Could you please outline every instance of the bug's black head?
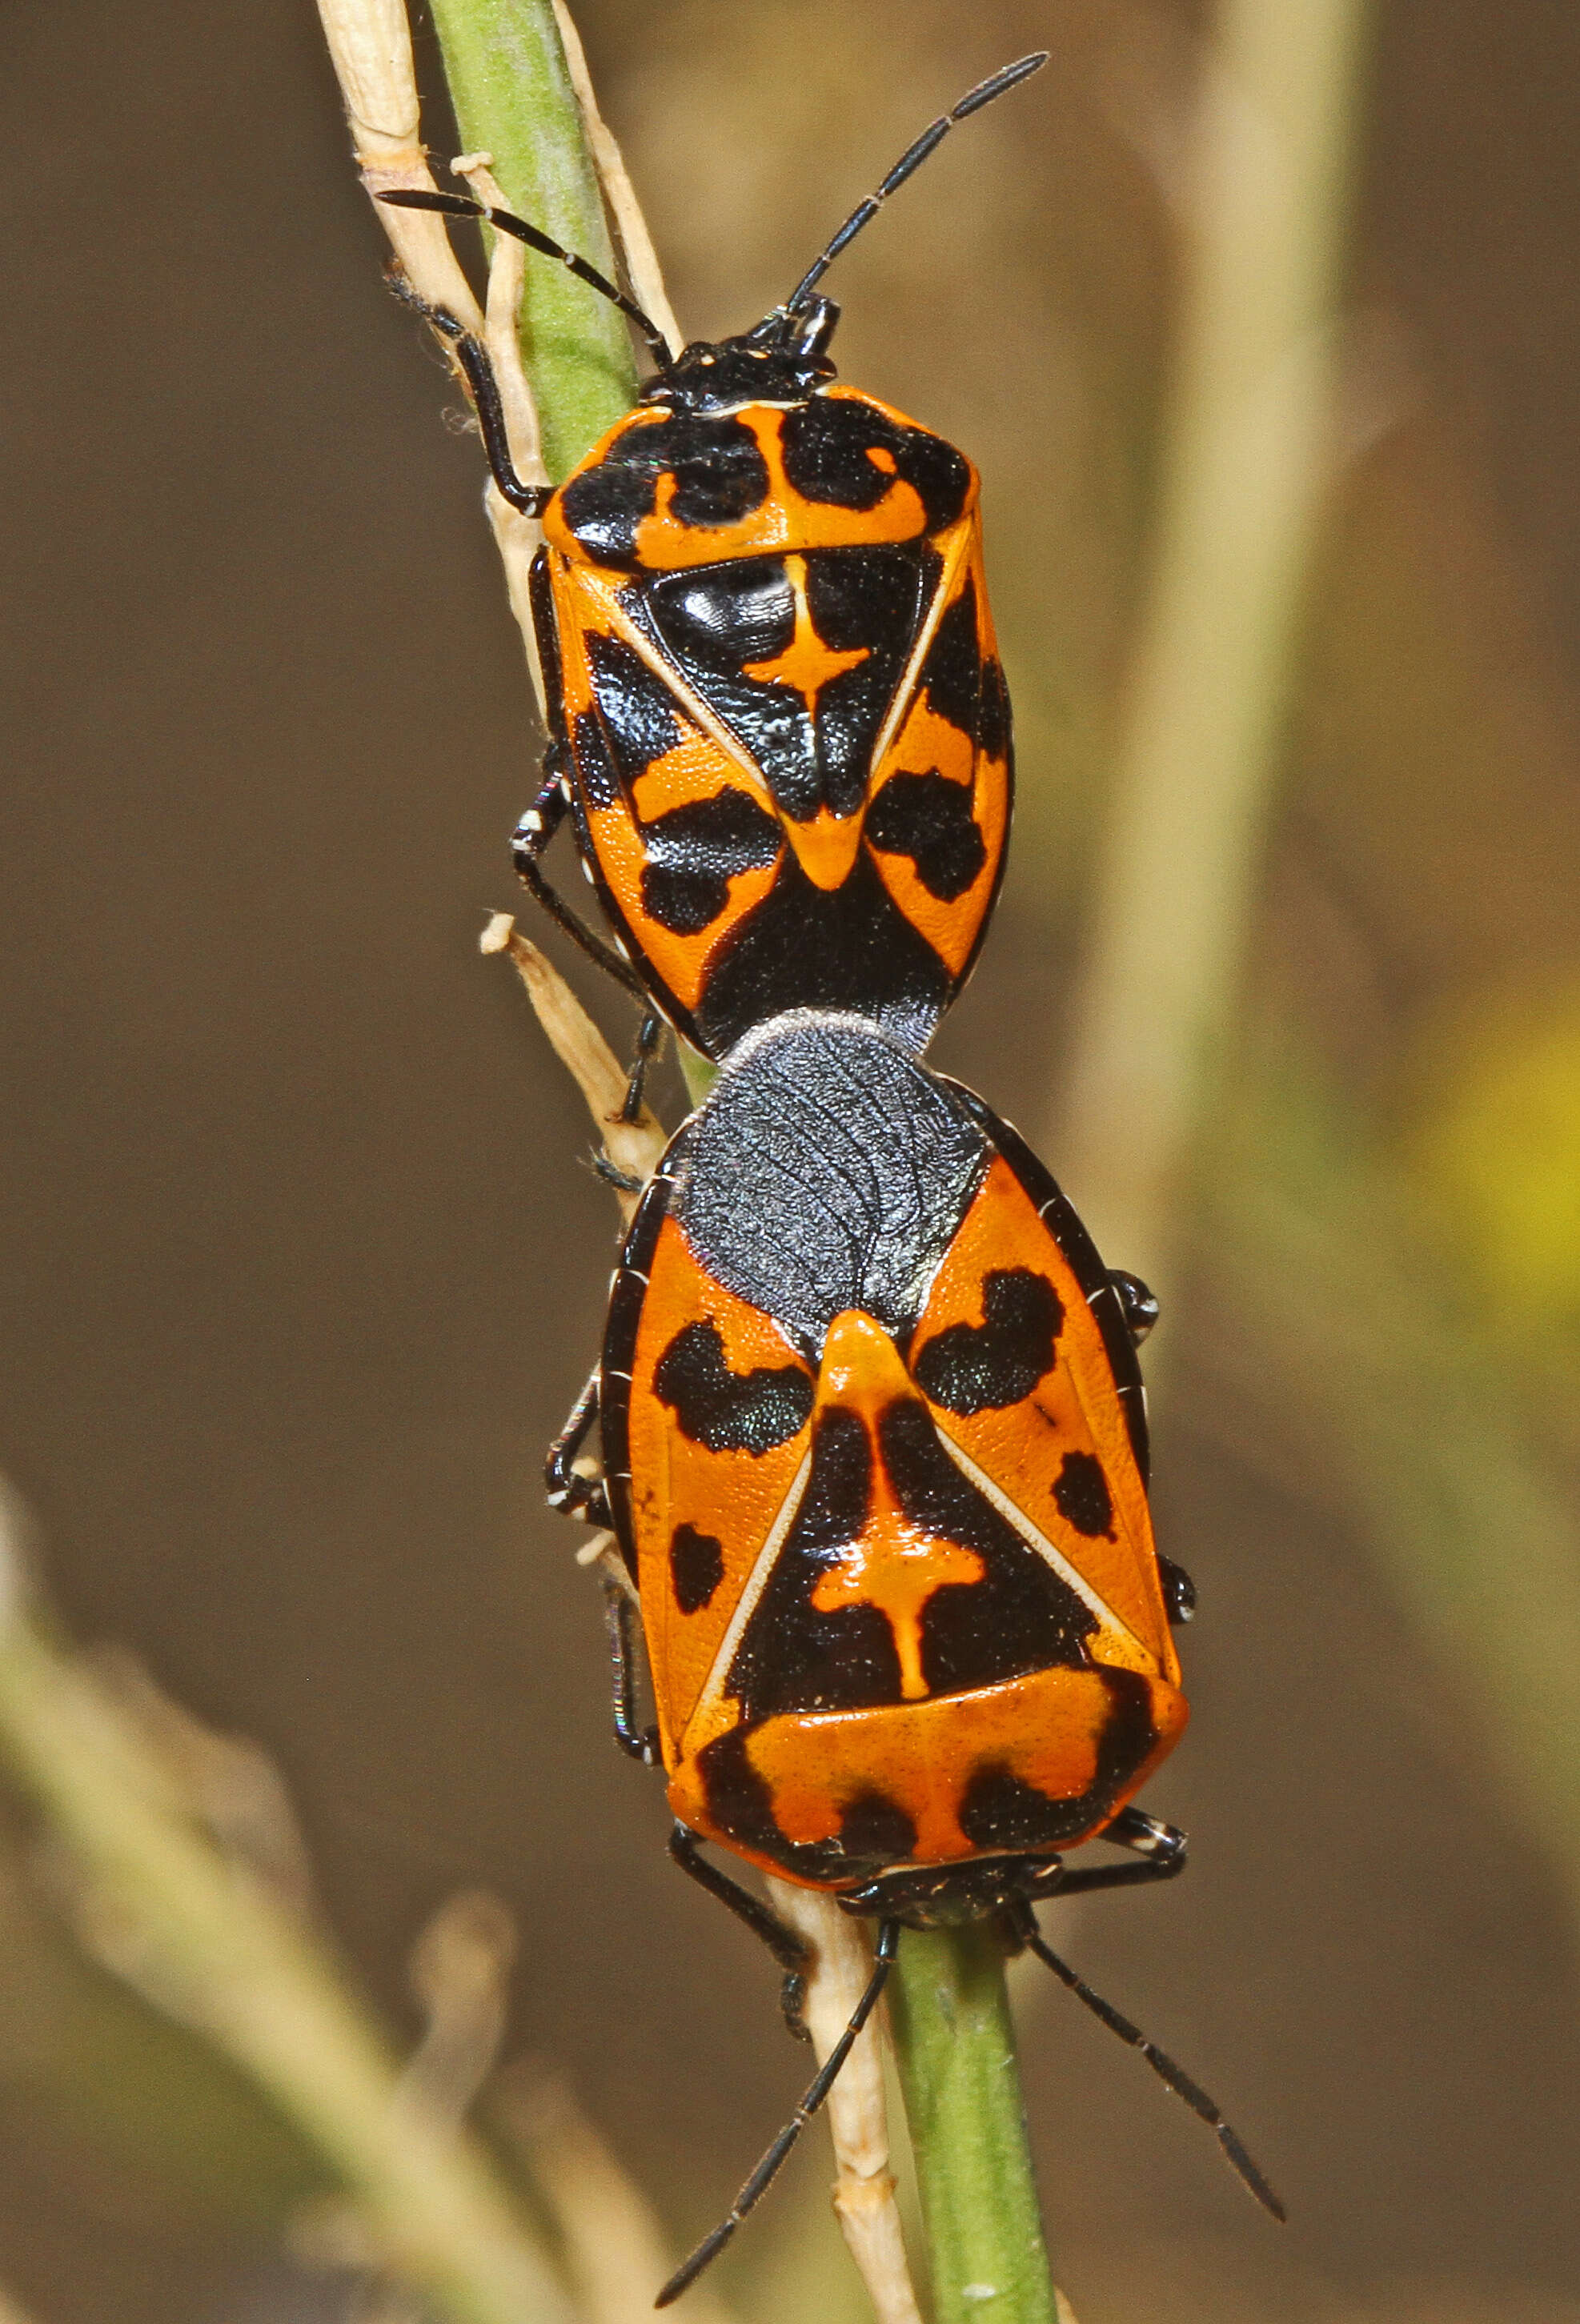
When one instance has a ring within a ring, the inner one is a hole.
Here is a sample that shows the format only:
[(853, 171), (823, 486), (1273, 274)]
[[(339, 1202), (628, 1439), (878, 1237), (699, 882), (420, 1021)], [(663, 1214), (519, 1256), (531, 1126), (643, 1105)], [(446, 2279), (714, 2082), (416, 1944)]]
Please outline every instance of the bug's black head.
[(836, 373), (826, 351), (840, 314), (836, 303), (816, 296), (795, 310), (775, 309), (748, 333), (716, 343), (695, 342), (685, 346), (672, 364), (643, 383), (640, 401), (697, 413), (718, 412), (748, 402), (803, 403)]

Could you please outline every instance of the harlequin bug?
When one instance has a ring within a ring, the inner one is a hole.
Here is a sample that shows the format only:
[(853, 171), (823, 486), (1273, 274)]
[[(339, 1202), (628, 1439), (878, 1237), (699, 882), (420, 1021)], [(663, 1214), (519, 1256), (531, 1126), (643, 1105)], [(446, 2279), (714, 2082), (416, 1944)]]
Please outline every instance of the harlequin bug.
[(1039, 69), (1045, 51), (1005, 68), (929, 127), (846, 221), (786, 300), (744, 336), (670, 353), (661, 334), (614, 285), (523, 221), (457, 196), (391, 192), (388, 202), (477, 216), (564, 263), (636, 322), (659, 364), (633, 411), (605, 434), (558, 491), (524, 484), (511, 466), (495, 388), (481, 347), (438, 313), (470, 383), (496, 481), (509, 501), (545, 521), (531, 596), (553, 731), (542, 789), (515, 835), (521, 876), (573, 933), (587, 933), (545, 883), (539, 862), (566, 811), (621, 950), (655, 1006), (704, 1053), (722, 1057), (750, 1027), (797, 1005), (859, 1010), (919, 1051), (972, 969), (1001, 881), (1012, 796), (1011, 715), (984, 589), (976, 471), (960, 451), (875, 398), (837, 383), (827, 350), (839, 309), (815, 290), (826, 268), (958, 122)]
[[(1106, 1271), (1068, 1202), (1017, 1135), (967, 1089), (928, 1072), (867, 1021), (851, 1015), (798, 1010), (755, 1030), (735, 1051), (709, 1097), (671, 1141), (633, 1222), (614, 1277), (601, 1363), (550, 1462), (551, 1497), (613, 1526), (639, 1600), (658, 1721), (651, 1735), (637, 1726), (624, 1600), (614, 1600), (618, 1731), (629, 1750), (662, 1763), (677, 1821), (672, 1852), (769, 1942), (793, 1983), (801, 1955), (792, 1934), (698, 1852), (705, 1840), (879, 1922), (873, 2004), (900, 1930), (993, 1914), (1012, 1945), (1033, 1949), (1208, 2122), (1250, 2190), (1280, 2218), (1279, 2201), (1210, 2098), (1049, 1950), (1036, 1930), (1035, 1900), (1168, 1877), (1183, 1868), (1185, 1838), (1129, 1803), (1181, 1734), (1187, 1713), (1169, 1624), (1195, 1602), (1187, 1579), (1156, 1556), (1147, 1503), (1147, 1417), (1134, 1343), (1157, 1311), (1143, 1286)], [(666, 2289), (672, 2297), (730, 2235), (831, 2080), (849, 2042), (836, 2052), (729, 2218)], [(1132, 1850), (1135, 1861), (1067, 1870), (1064, 1852), (1097, 1836)], [(576, 1465), (595, 1415), (602, 1415), (603, 1480)]]

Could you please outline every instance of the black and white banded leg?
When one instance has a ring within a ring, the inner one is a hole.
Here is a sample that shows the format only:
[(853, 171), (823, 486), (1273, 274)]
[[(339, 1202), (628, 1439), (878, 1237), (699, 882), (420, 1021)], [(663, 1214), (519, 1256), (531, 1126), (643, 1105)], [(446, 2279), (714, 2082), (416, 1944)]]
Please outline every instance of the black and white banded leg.
[(1188, 1854), (1186, 1833), (1128, 1806), (1121, 1811), (1098, 1837), (1131, 1850), (1140, 1860), (1133, 1863), (1109, 1863), (1063, 1871), (1056, 1893), (1059, 1897), (1106, 1889), (1134, 1886), (1173, 1878), (1184, 1870)]
[(587, 1439), (599, 1415), (599, 1368), (596, 1366), (546, 1456), (544, 1473), (548, 1504), (562, 1514), (580, 1517), (592, 1525), (610, 1528), (614, 1521), (602, 1477), (587, 1474), (577, 1465)]
[(808, 2088), (790, 2121), (774, 2139), (742, 2188), (728, 2215), (696, 2248), (660, 2292), (654, 2306), (664, 2309), (682, 2294), (730, 2240), (738, 2227), (769, 2188), (805, 2126), (820, 2109), (882, 1991), (897, 1951), (901, 1923), (890, 1919), (880, 1923), (873, 1974), (839, 2040)]
[(1100, 1996), (1042, 1940), (1030, 1904), (1022, 1899), (1011, 1912), (1017, 1936), (1108, 2029), (1140, 2053), (1156, 2074), (1213, 2131), (1229, 2163), (1250, 2192), (1273, 2218), (1283, 2223), (1287, 2217), (1284, 2205), (1235, 2132), (1209, 2095), (1138, 2027)]

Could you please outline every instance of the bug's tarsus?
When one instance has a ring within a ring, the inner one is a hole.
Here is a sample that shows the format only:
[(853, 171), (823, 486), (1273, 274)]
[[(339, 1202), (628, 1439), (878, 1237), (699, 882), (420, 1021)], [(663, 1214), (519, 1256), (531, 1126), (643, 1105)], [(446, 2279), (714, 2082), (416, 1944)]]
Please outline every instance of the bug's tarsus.
[(574, 276), (615, 306), (638, 329), (661, 371), (671, 368), (674, 357), (661, 331), (633, 300), (590, 263), (516, 215), (466, 197), (410, 188), (380, 193), (376, 198), (389, 206), (433, 212), (451, 217), (481, 218), (536, 252), (564, 265)]
[(1159, 1821), (1131, 1806), (1118, 1813), (1099, 1837), (1133, 1851), (1141, 1861), (1077, 1868), (1062, 1873), (1057, 1894), (1063, 1895), (1150, 1884), (1176, 1877), (1186, 1868), (1188, 1844), (1187, 1835), (1177, 1828)]
[(807, 1943), (760, 1900), (703, 1856), (698, 1836), (679, 1821), (673, 1825), (668, 1845), (671, 1859), (705, 1890), (727, 1907), (767, 1949), (785, 1975), (781, 1998), (789, 2028), (798, 2038), (806, 2038), (799, 2013), (810, 1954)]
[(881, 1995), (897, 1951), (900, 1923), (890, 1920), (880, 1923), (873, 1974), (839, 2040), (808, 2088), (793, 2116), (765, 2152), (742, 2188), (729, 2214), (697, 2247), (661, 2290), (654, 2307), (665, 2308), (688, 2288), (730, 2239), (740, 2224), (768, 2189), (807, 2124), (822, 2106)]
[(630, 966), (568, 908), (538, 867), (538, 850), (522, 846), (519, 826), (513, 846), (513, 862), (518, 876), (536, 901), (592, 961), (637, 999), (645, 999), (644, 990)]
[(1170, 1624), (1176, 1627), (1186, 1625), (1194, 1618), (1197, 1605), (1197, 1592), (1190, 1574), (1174, 1560), (1160, 1554), (1158, 1561), (1166, 1611)]
[(644, 1085), (649, 1066), (661, 1048), (665, 1027), (663, 1020), (658, 1013), (650, 1010), (644, 1014), (638, 1032), (636, 1053), (630, 1073), (627, 1088), (618, 1119), (623, 1124), (631, 1125), (640, 1121), (642, 1107)]
[(549, 1505), (563, 1514), (579, 1517), (596, 1526), (609, 1527), (614, 1523), (602, 1478), (585, 1476), (574, 1465), (599, 1414), (600, 1388), (598, 1369), (595, 1367), (547, 1455), (544, 1472)]
[(785, 302), (785, 311), (792, 316), (804, 306), (812, 290), (833, 262), (875, 216), (885, 201), (922, 165), (954, 126), (1039, 69), (1048, 60), (1049, 51), (1038, 51), (1022, 58), (971, 88), (949, 113), (936, 120), (908, 147), (876, 189), (850, 214)]
[(610, 1646), (613, 1684), (613, 1722), (616, 1742), (624, 1752), (650, 1768), (661, 1765), (657, 1727), (638, 1722), (635, 1658), (632, 1623), (632, 1604), (628, 1593), (614, 1578), (605, 1578), (604, 1584), (606, 1624)]
[(594, 1173), (607, 1184), (622, 1192), (633, 1194), (642, 1192), (643, 1181), (633, 1174), (622, 1169), (613, 1162), (606, 1153), (601, 1150), (593, 1156), (591, 1165)]
[(527, 482), (516, 472), (510, 450), (502, 401), (492, 363), (485, 346), (449, 310), (425, 299), (397, 267), (391, 266), (386, 277), (396, 297), (421, 317), (449, 344), (467, 380), (494, 480), (509, 504), (533, 519), (541, 517), (553, 493), (550, 484)]
[(1093, 1990), (1042, 1939), (1029, 1904), (1018, 1914), (1019, 1932), (1027, 1947), (1120, 2039), (1139, 2052), (1160, 2079), (1213, 2131), (1229, 2163), (1251, 2193), (1274, 2218), (1283, 2223), (1288, 2217), (1282, 2202), (1214, 2100), (1169, 2057), (1125, 2016)]

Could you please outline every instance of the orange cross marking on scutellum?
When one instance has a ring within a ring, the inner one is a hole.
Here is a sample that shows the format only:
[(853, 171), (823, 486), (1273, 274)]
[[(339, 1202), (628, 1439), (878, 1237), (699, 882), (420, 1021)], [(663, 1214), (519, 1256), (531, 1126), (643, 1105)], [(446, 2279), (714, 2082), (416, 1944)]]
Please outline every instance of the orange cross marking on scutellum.
[(744, 665), (744, 674), (753, 680), (787, 684), (801, 694), (814, 715), (818, 694), (832, 678), (858, 665), (870, 657), (870, 647), (842, 650), (830, 648), (819, 638), (811, 619), (806, 591), (806, 558), (794, 555), (786, 558), (786, 568), (794, 596), (795, 629), (790, 646), (773, 659)]

